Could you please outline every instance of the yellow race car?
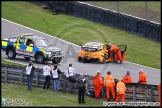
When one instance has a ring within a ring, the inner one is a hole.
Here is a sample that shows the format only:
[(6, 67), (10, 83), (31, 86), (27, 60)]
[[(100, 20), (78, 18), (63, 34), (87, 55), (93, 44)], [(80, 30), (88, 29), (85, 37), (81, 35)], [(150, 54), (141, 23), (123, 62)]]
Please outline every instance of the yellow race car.
[[(109, 52), (109, 45), (105, 43), (97, 42), (88, 42), (83, 45), (81, 47), (78, 53), (78, 61), (82, 61), (81, 60), (84, 62), (88, 60), (98, 61), (102, 63), (110, 62), (114, 61), (114, 52)], [(127, 46), (125, 45), (120, 45), (118, 46), (121, 51), (121, 56), (123, 62), (125, 59)]]

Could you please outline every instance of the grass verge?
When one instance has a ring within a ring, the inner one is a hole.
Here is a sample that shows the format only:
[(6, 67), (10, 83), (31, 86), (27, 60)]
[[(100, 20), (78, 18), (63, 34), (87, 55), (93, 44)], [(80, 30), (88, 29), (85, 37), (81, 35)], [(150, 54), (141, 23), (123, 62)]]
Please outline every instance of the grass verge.
[(1, 64), (9, 65), (22, 66), (27, 66), (23, 64), (20, 64), (12, 62), (7, 61), (3, 59), (1, 59)]
[(78, 96), (75, 94), (71, 94), (59, 92), (55, 92), (52, 90), (43, 90), (42, 88), (38, 88), (32, 87), (32, 91), (28, 91), (27, 88), (27, 86), (23, 85), (18, 85), (16, 84), (11, 86), (6, 83), (1, 83), (2, 90), (1, 88), (1, 90), (2, 96), (0, 97), (4, 98), (8, 98), (12, 99), (16, 98), (20, 100), (21, 99), (26, 99), (26, 102), (31, 102), (32, 104), (32, 106), (48, 106), (57, 107), (55, 106), (64, 107), (64, 106), (71, 107), (69, 106), (84, 107), (88, 106), (90, 107), (99, 106), (99, 107), (103, 106), (103, 100), (98, 100), (94, 98), (92, 98), (85, 96), (85, 99), (86, 103), (84, 104), (78, 104)]

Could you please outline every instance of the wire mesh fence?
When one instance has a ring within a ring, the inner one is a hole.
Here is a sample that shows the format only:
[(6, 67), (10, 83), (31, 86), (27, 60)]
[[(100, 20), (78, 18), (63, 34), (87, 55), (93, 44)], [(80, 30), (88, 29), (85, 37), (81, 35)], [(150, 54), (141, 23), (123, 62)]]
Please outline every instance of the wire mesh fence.
[(80, 1), (83, 2), (96, 6), (103, 8), (104, 8), (115, 11), (122, 13), (131, 15), (137, 17), (152, 21), (158, 23), (162, 24), (161, 23), (161, 5), (160, 1), (153, 1), (155, 2), (151, 1), (147, 2), (148, 1), (131, 1), (127, 2), (121, 1)]

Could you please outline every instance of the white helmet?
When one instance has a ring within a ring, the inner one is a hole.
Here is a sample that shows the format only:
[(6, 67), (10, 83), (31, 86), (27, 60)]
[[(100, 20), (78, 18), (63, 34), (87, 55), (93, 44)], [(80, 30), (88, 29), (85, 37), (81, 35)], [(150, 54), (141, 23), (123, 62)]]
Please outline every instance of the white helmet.
[(109, 46), (112, 46), (112, 43), (110, 43)]

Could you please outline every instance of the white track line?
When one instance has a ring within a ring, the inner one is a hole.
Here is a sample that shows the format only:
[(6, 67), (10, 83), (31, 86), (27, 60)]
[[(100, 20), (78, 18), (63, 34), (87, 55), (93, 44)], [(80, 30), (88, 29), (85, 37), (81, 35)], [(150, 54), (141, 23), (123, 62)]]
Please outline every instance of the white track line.
[[(58, 38), (54, 36), (52, 36), (50, 35), (37, 30), (35, 30), (33, 29), (19, 24), (5, 19), (3, 18), (1, 18), (1, 19), (6, 21), (20, 26), (34, 31), (44, 34), (51, 37), (55, 37), (57, 39), (65, 42), (76, 46), (81, 47), (79, 45), (72, 43), (62, 39)], [(124, 61), (130, 63), (141, 66), (153, 69), (157, 70), (161, 70), (162, 69), (158, 69), (146, 66), (134, 63), (128, 61)], [(9, 61), (9, 60), (8, 59), (8, 61)]]

